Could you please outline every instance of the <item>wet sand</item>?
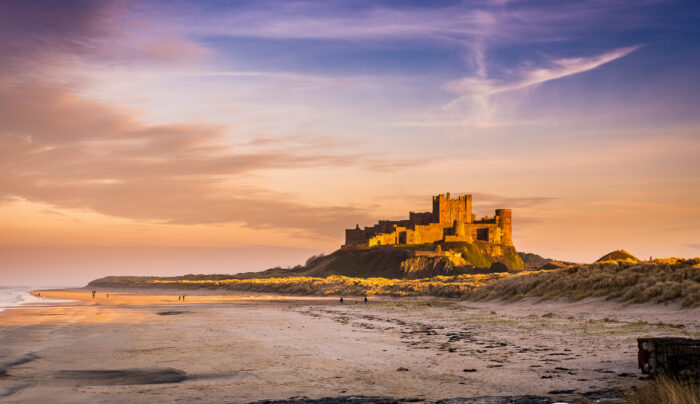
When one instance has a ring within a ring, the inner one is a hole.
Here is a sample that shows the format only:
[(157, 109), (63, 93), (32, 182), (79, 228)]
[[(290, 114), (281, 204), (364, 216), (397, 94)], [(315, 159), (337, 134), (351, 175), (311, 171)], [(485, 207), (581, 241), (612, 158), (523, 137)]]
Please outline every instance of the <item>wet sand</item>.
[(426, 299), (373, 299), (366, 305), (351, 297), (342, 306), (336, 299), (243, 294), (223, 296), (187, 290), (185, 302), (178, 301), (178, 291), (110, 292), (109, 300), (101, 290), (93, 300), (89, 291), (41, 291), (42, 296), (76, 300), (50, 307), (4, 311), (0, 316), (0, 402), (102, 403), (191, 402), (225, 402), (240, 403), (264, 400), (282, 400), (304, 396), (314, 399), (324, 397), (370, 396), (431, 402), (455, 397), (535, 395), (565, 401), (596, 391), (605, 396), (612, 389), (640, 383), (636, 360), (636, 338), (642, 336), (700, 336), (700, 309), (681, 309), (676, 305), (621, 305), (594, 299), (575, 303), (555, 302), (481, 303)]

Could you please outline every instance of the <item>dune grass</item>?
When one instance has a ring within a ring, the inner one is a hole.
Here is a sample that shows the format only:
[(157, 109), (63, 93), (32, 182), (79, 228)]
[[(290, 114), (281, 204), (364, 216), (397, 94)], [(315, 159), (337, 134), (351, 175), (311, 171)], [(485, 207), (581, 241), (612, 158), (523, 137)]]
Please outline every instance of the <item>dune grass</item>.
[(672, 378), (662, 376), (634, 391), (629, 391), (624, 393), (622, 399), (625, 404), (656, 404), (663, 403), (686, 404), (700, 404), (700, 389), (697, 384), (691, 381), (684, 381)]
[(554, 298), (567, 298), (571, 300), (578, 300), (588, 297), (604, 297), (627, 303), (642, 303), (646, 302), (665, 303), (679, 299), (684, 307), (694, 307), (700, 305), (700, 258), (688, 259), (670, 258), (637, 263), (621, 261), (609, 261), (585, 265), (581, 265), (554, 271), (542, 271), (524, 276), (510, 277), (487, 285), (472, 292), (468, 298), (479, 300), (501, 299), (509, 301), (514, 301), (528, 297), (535, 297), (544, 300)]
[(313, 277), (298, 277), (247, 279), (195, 280), (151, 280), (147, 281), (150, 285), (167, 286), (178, 288), (214, 288), (267, 293), (276, 293), (317, 296), (338, 295), (358, 296), (367, 295), (412, 296), (429, 296), (459, 298), (467, 295), (474, 290), (499, 279), (513, 275), (506, 273), (442, 276), (420, 279), (355, 278), (339, 276), (331, 276), (323, 278)]

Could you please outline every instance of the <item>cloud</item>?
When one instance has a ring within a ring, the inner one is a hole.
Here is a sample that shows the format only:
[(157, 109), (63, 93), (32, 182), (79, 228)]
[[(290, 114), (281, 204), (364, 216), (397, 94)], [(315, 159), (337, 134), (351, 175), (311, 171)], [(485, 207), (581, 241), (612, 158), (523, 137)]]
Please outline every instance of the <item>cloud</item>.
[(8, 0), (0, 2), (0, 56), (3, 60), (2, 70), (12, 69), (15, 74), (29, 62), (35, 64), (50, 60), (55, 61), (56, 55), (80, 55), (97, 49), (96, 42), (107, 37), (109, 29), (106, 22), (114, 3), (109, 1), (71, 0), (62, 2), (58, 8), (56, 1), (40, 0), (29, 2), (18, 0)]
[(521, 89), (549, 81), (558, 79), (595, 69), (605, 64), (621, 58), (638, 49), (640, 46), (633, 46), (616, 49), (612, 51), (590, 57), (564, 58), (550, 61), (547, 66), (532, 68), (522, 68), (514, 75), (520, 78), (514, 81), (503, 83), (495, 80), (479, 77), (467, 77), (448, 84), (447, 88), (453, 92), (467, 96), (489, 96), (509, 91)]
[(252, 6), (242, 3), (209, 8), (204, 7), (191, 11), (190, 15), (195, 22), (189, 30), (197, 36), (285, 39), (359, 40), (409, 38), (427, 38), (467, 44), (480, 38), (491, 43), (515, 40), (522, 42), (554, 41), (589, 30), (593, 27), (614, 30), (635, 27), (651, 27), (668, 26), (653, 18), (653, 7), (659, 5), (658, 1), (638, 1), (628, 0), (609, 4), (594, 1), (582, 2), (566, 2), (544, 6), (535, 3), (494, 1), (476, 2), (465, 1), (448, 4), (426, 4), (416, 7), (399, 4), (393, 6), (373, 3), (369, 6), (360, 4), (329, 2), (324, 3), (301, 1), (273, 2), (259, 1)]
[[(594, 1), (556, 4), (544, 7), (540, 4), (517, 2), (460, 2), (447, 5), (422, 5), (418, 7), (379, 5), (368, 7), (334, 3), (322, 4), (292, 1), (270, 7), (269, 3), (263, 2), (251, 7), (243, 5), (218, 8), (193, 19), (207, 22), (195, 24), (191, 32), (201, 36), (234, 40), (254, 38), (272, 41), (283, 40), (291, 46), (308, 46), (310, 40), (334, 41), (334, 46), (363, 46), (373, 50), (379, 40), (386, 46), (394, 43), (399, 49), (407, 38), (421, 40), (421, 46), (434, 46), (463, 54), (465, 77), (445, 84), (444, 88), (458, 96), (438, 116), (424, 120), (403, 120), (393, 125), (408, 127), (478, 126), (489, 127), (515, 125), (503, 117), (506, 107), (495, 100), (496, 96), (591, 70), (627, 55), (639, 47), (617, 42), (592, 40), (592, 31), (596, 37), (620, 31), (630, 32), (643, 31), (662, 25), (653, 17), (657, 1), (626, 1), (609, 4)], [(579, 57), (561, 56), (562, 47), (567, 41), (574, 43), (584, 56)], [(600, 52), (601, 47), (610, 50), (591, 56), (589, 48)], [(232, 72), (231, 75), (247, 76), (251, 72)], [(510, 49), (515, 43), (521, 48), (517, 52)]]
[(139, 8), (129, 1), (109, 0), (100, 1), (84, 0), (65, 0), (58, 2), (51, 0), (38, 0), (29, 2), (20, 0), (5, 0), (0, 3), (0, 58), (3, 62), (0, 70), (24, 77), (25, 73), (37, 74), (37, 65), (43, 65), (42, 75), (53, 76), (50, 71), (75, 63), (76, 59), (84, 59), (99, 63), (161, 63), (188, 62), (208, 54), (209, 50), (197, 42), (183, 37), (162, 19), (154, 18), (146, 7)]
[(51, 215), (62, 216), (66, 217), (67, 215), (58, 211), (50, 209), (42, 209), (38, 212), (48, 215)]
[[(477, 75), (466, 77), (446, 84), (444, 88), (458, 96), (443, 107), (444, 111), (466, 111), (466, 115), (462, 117), (463, 125), (472, 125), (482, 128), (490, 128), (502, 126), (525, 125), (539, 124), (539, 121), (512, 121), (502, 115), (504, 109), (499, 96), (503, 94), (525, 89), (544, 83), (592, 70), (623, 57), (640, 48), (640, 45), (620, 48), (600, 54), (588, 57), (565, 58), (551, 59), (534, 67), (530, 64), (513, 69), (509, 75), (510, 79), (496, 80), (487, 76), (487, 68), (480, 68)], [(517, 104), (517, 98), (511, 96), (508, 102)], [(427, 126), (431, 122), (424, 122), (420, 124)], [(481, 59), (484, 55), (476, 55), (477, 59)], [(485, 62), (481, 61), (477, 63), (482, 66)]]
[(261, 228), (276, 226), (335, 236), (344, 223), (355, 222), (365, 214), (362, 210), (344, 206), (309, 206), (296, 202), (288, 195), (281, 195), (258, 186), (244, 186), (246, 178), (257, 171), (273, 169), (294, 169), (319, 166), (375, 165), (379, 159), (334, 152), (335, 144), (294, 139), (290, 142), (268, 141), (256, 146), (249, 145), (239, 150), (223, 142), (224, 128), (200, 124), (143, 126), (126, 112), (97, 102), (82, 99), (64, 89), (46, 84), (36, 86), (25, 84), (0, 86), (0, 198), (17, 197), (50, 204), (59, 208), (86, 209), (114, 216), (181, 224), (238, 222), (249, 227)]
[(492, 205), (498, 205), (499, 208), (518, 208), (542, 206), (562, 198), (548, 196), (526, 197), (520, 197), (506, 196), (487, 193), (472, 193), (474, 199), (477, 200), (481, 203)]

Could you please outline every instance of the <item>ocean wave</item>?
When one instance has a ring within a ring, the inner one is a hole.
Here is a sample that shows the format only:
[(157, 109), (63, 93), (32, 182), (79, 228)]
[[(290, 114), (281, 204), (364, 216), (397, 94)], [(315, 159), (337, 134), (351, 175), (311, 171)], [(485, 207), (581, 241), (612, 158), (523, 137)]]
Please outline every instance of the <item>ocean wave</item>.
[(32, 290), (36, 290), (38, 288), (27, 288), (5, 287), (0, 286), (0, 312), (13, 308), (23, 308), (44, 307), (58, 303), (63, 303), (72, 301), (73, 300), (63, 299), (48, 298), (36, 296), (30, 293)]

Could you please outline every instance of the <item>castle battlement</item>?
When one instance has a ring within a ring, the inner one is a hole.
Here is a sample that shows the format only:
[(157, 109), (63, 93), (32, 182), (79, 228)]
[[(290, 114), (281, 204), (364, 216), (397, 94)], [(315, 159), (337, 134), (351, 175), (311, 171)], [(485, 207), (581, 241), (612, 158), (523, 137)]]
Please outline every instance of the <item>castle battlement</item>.
[(362, 245), (366, 246), (412, 244), (425, 244), (443, 241), (449, 242), (460, 241), (472, 242), (476, 239), (502, 245), (512, 246), (512, 213), (510, 209), (497, 209), (493, 217), (487, 216), (478, 220), (472, 212), (472, 195), (459, 196), (455, 199), (451, 199), (450, 193), (433, 196), (433, 212), (409, 212), (409, 219), (396, 221), (386, 220), (381, 220), (373, 226), (362, 229), (358, 225), (353, 229), (346, 229), (346, 238), (345, 245)]

